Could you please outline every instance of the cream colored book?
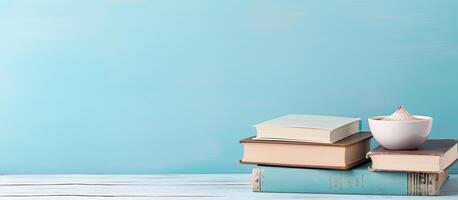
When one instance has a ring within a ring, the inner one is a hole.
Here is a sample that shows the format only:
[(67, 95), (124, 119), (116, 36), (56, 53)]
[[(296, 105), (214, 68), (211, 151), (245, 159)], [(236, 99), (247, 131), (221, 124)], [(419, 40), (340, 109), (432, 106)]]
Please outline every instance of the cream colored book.
[(244, 164), (252, 164), (278, 166), (302, 167), (311, 168), (348, 169), (366, 160), (365, 154), (370, 150), (370, 140), (372, 136), (370, 132), (360, 132), (333, 144), (327, 144), (303, 142), (291, 141), (261, 140), (253, 140), (253, 138), (247, 138), (240, 141), (244, 148), (244, 153), (240, 162)]
[(286, 115), (281, 117), (260, 123), (254, 126), (257, 132), (254, 140), (260, 139), (261, 140), (270, 140), (293, 141), (324, 143), (334, 143), (360, 131), (360, 118), (351, 118), (332, 116), (308, 115)]

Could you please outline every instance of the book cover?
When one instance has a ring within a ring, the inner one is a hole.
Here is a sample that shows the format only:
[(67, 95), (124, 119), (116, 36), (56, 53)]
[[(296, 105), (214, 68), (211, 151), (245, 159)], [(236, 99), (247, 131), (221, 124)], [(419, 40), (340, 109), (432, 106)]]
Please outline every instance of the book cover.
[(344, 170), (349, 169), (358, 164), (363, 163), (366, 159), (366, 154), (370, 149), (370, 140), (372, 136), (370, 132), (360, 132), (333, 144), (312, 143), (308, 142), (286, 141), (262, 140), (253, 140), (253, 138), (247, 138), (240, 141), (244, 148), (243, 156), (240, 162), (243, 164), (254, 164), (278, 166), (303, 167), (319, 168), (338, 169)]
[(318, 143), (302, 141), (295, 141), (267, 140), (255, 139), (254, 140), (255, 136), (250, 137), (240, 140), (240, 143), (259, 143), (278, 144), (299, 145), (303, 145), (324, 146), (330, 146), (347, 147), (367, 139), (373, 138), (371, 132), (367, 131), (361, 131), (353, 135), (343, 139), (335, 143)]
[(290, 114), (292, 115), (287, 115), (277, 118), (270, 120), (254, 125), (256, 127), (288, 127), (305, 128), (322, 129), (331, 131), (354, 122), (360, 121), (360, 118), (353, 118), (333, 116), (311, 115), (306, 115)]
[(425, 155), (440, 156), (444, 156), (445, 153), (455, 146), (458, 142), (458, 140), (454, 139), (429, 139), (424, 143), (414, 150), (390, 150), (386, 149), (381, 146), (379, 146), (367, 154), (370, 155)]
[(389, 150), (379, 146), (373, 150), (367, 153), (367, 157), (371, 158), (372, 162), (371, 170), (376, 171), (395, 171), (418, 172), (435, 172), (437, 173), (451, 166), (458, 158), (458, 149), (457, 144), (458, 140), (454, 139), (430, 139), (414, 150)]
[(371, 172), (367, 169), (369, 164), (364, 164), (351, 170), (344, 171), (338, 170), (327, 170), (299, 168), (272, 167), (268, 166), (259, 166), (253, 169), (252, 175), (253, 177), (252, 181), (253, 191), (257, 192), (302, 193), (318, 193), (341, 194), (363, 194), (386, 195), (414, 195), (423, 196), (438, 195), (442, 184), (448, 176), (447, 171), (440, 173), (418, 173), (396, 172)]
[(258, 135), (253, 139), (270, 140), (279, 140), (300, 141), (320, 143), (333, 143), (356, 133), (360, 130), (361, 123), (359, 118), (352, 118), (332, 116), (310, 115), (287, 115), (270, 120), (254, 125)]

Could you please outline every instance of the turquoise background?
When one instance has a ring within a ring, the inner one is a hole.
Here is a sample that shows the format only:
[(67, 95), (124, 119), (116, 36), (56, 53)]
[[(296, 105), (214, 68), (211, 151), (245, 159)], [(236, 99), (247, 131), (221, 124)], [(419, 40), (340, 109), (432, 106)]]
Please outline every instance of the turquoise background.
[(253, 124), (285, 114), (300, 113), (360, 117), (364, 120), (363, 128), (367, 129), (367, 117), (390, 113), (403, 103), (411, 113), (433, 116), (435, 120), (431, 138), (457, 138), (458, 94), (458, 1), (398, 1), (291, 1), (287, 0), (269, 1), (145, 1), (141, 0), (79, 1), (45, 0), (37, 1), (0, 1), (0, 173), (228, 173), (249, 172), (250, 167), (237, 164), (243, 151), (238, 139), (255, 134)]

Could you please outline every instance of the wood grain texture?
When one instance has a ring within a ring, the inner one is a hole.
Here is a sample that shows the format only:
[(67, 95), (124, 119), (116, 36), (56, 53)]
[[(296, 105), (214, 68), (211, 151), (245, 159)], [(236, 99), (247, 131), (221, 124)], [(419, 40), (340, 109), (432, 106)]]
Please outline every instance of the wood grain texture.
[[(381, 196), (341, 195), (307, 194), (253, 193), (251, 187), (251, 177), (247, 174), (204, 174), (200, 175), (6, 175), (0, 176), (0, 200), (7, 199), (17, 200), (46, 199), (70, 199), (101, 199), (108, 200), (131, 199), (137, 200), (150, 199), (261, 199), (305, 199), (303, 198), (335, 199), (425, 199), (429, 197)], [(447, 182), (443, 186), (441, 196), (434, 199), (458, 199), (458, 174), (452, 174)]]

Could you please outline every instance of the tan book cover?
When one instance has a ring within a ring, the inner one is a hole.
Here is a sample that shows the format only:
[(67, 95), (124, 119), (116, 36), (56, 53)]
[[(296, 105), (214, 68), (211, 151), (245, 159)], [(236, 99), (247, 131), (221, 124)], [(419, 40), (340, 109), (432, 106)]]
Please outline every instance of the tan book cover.
[(240, 141), (244, 148), (244, 153), (242, 159), (239, 161), (243, 164), (253, 164), (277, 166), (302, 167), (313, 168), (344, 169), (349, 169), (358, 164), (366, 160), (365, 154), (370, 150), (370, 140), (372, 136), (370, 132), (360, 132), (358, 133), (332, 144), (314, 143), (309, 142), (289, 141), (265, 140), (256, 140), (252, 137), (244, 139)]
[(371, 133), (366, 131), (363, 131), (343, 139), (335, 143), (316, 143), (312, 142), (294, 141), (269, 140), (254, 139), (252, 139), (256, 137), (254, 136), (240, 140), (240, 143), (261, 143), (280, 144), (288, 144), (305, 145), (326, 146), (343, 146), (341, 147), (349, 146), (367, 139), (372, 138), (372, 134)]
[(436, 172), (438, 173), (444, 170), (453, 164), (458, 158), (457, 139), (429, 139), (416, 150), (409, 150), (399, 151), (389, 150), (379, 146), (373, 150), (367, 153), (367, 157), (372, 160), (372, 166), (369, 168), (374, 171), (396, 171), (419, 172)]

